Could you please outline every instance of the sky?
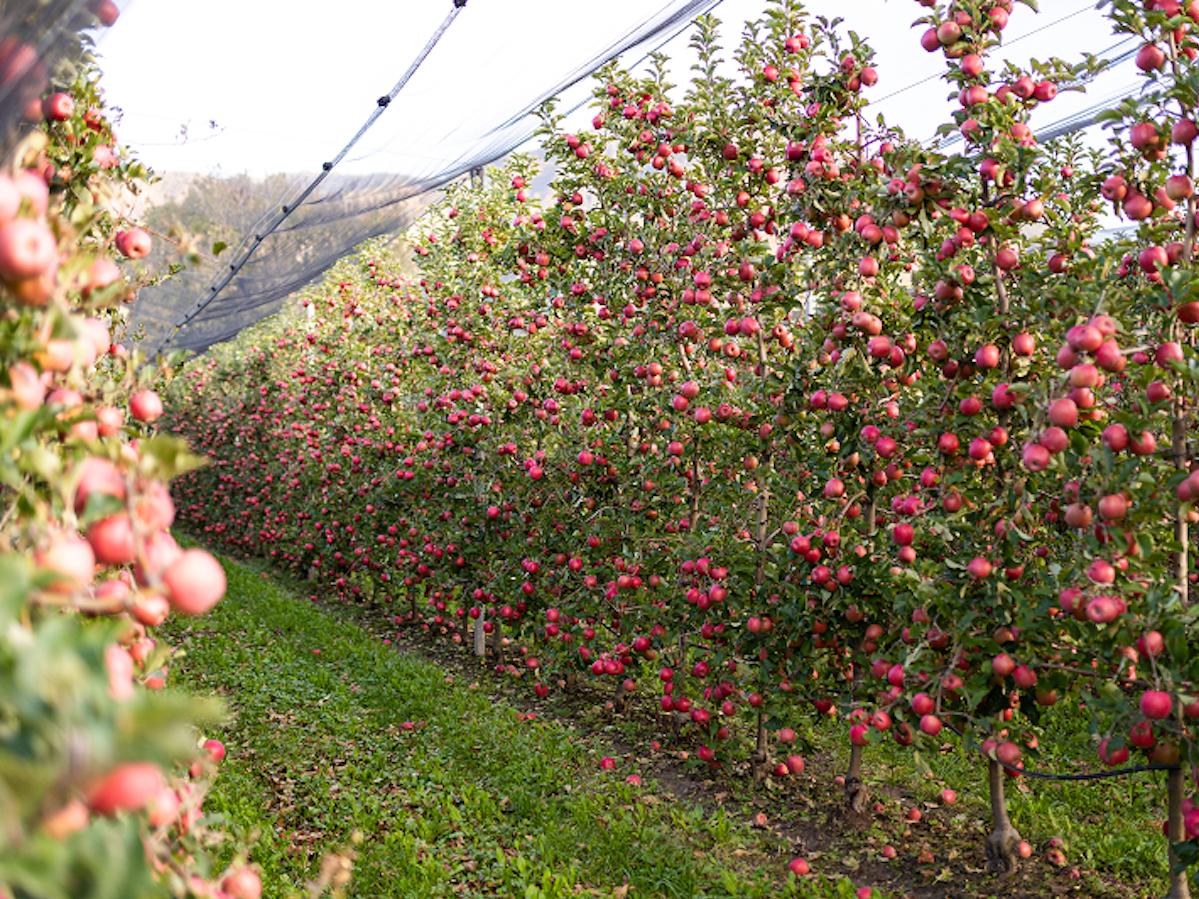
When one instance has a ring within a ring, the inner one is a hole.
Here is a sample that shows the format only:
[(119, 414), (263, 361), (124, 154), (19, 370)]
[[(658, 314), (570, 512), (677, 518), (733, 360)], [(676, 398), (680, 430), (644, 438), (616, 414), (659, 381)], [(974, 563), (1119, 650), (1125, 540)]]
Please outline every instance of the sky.
[[(339, 0), (210, 0), (201, 6), (182, 0), (130, 0), (117, 24), (100, 37), (98, 46), (108, 99), (124, 112), (118, 135), (158, 172), (265, 173), (314, 171), (342, 147), (393, 85), (448, 13), (450, 0)], [(481, 145), (488, 131), (657, 10), (678, 4), (666, 0), (470, 0), (420, 70), (338, 171), (349, 173), (386, 172), (428, 176)], [(914, 0), (808, 0), (811, 15), (841, 16), (875, 47), (880, 80), (869, 92), (874, 108), (914, 137), (929, 137), (948, 113), (946, 86), (934, 77), (945, 65), (940, 54), (926, 54), (918, 45), (920, 30), (909, 27), (923, 10)], [(1005, 34), (1004, 56), (1020, 63), (1056, 55), (1070, 61), (1116, 44), (1108, 22), (1091, 0), (1041, 0), (1039, 15), (1018, 4)], [(1129, 63), (1099, 78), (1086, 97), (1066, 93), (1040, 111), (1034, 125), (1051, 123), (1137, 83), (1135, 68)], [(765, 0), (724, 0), (717, 9), (728, 47), (735, 45), (745, 20), (761, 14)], [(666, 47), (676, 82), (686, 81), (690, 62), (686, 33)], [(579, 100), (588, 88), (585, 84), (568, 96)], [(580, 128), (592, 113), (576, 115)]]

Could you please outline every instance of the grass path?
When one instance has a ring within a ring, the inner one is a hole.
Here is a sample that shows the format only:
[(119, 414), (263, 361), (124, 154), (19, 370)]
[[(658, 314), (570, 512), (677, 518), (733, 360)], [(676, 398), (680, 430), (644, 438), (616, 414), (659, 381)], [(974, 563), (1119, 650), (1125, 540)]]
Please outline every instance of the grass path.
[(788, 847), (719, 813), (708, 816), (647, 783), (626, 784), (630, 769), (600, 770), (598, 749), (564, 725), (528, 719), (426, 661), (394, 651), (353, 625), (291, 595), (257, 571), (228, 560), (229, 593), (210, 616), (172, 625), (169, 636), (186, 652), (172, 675), (191, 690), (223, 694), (233, 715), (223, 736), (230, 751), (205, 809), (226, 819), (235, 831), (259, 837), (251, 859), (262, 867), (268, 896), (295, 896), (314, 875), (324, 854), (358, 841), (350, 896), (370, 897), (498, 896), (535, 898), (587, 896), (678, 897), (853, 896), (849, 884), (783, 881)]

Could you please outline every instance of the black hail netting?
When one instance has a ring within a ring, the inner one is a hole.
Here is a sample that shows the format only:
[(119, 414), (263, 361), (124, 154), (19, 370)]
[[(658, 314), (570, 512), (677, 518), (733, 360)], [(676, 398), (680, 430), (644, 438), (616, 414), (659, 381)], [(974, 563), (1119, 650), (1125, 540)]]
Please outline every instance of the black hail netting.
[[(285, 299), (328, 269), (354, 247), (372, 237), (402, 231), (416, 219), (432, 199), (433, 186), (407, 185), (393, 175), (369, 176), (332, 176), (276, 230), (263, 238), (256, 252), (215, 299), (198, 308), (198, 303), (213, 297), (212, 286), (226, 276), (235, 254), (228, 249), (216, 257), (202, 250), (200, 260), (164, 283), (142, 290), (133, 310), (132, 326), (145, 328), (147, 349), (187, 349), (199, 351), (229, 338), (279, 309)], [(287, 176), (253, 184), (247, 179), (201, 179), (192, 186), (192, 192), (210, 190), (229, 199), (207, 221), (216, 224), (231, 243), (248, 234), (251, 239), (264, 231), (262, 212), (280, 210), (285, 198), (295, 196), (311, 181), (311, 177)], [(189, 206), (188, 199), (165, 210), (150, 210), (149, 218), (152, 225), (165, 213), (164, 226), (178, 205)], [(169, 247), (155, 250), (165, 256), (171, 252)], [(238, 205), (237, 193), (245, 197), (245, 205)]]
[[(378, 140), (368, 126), (385, 115), (392, 130), (403, 120), (406, 78), (382, 99), (355, 139), (318, 174), (270, 178), (260, 182), (249, 179), (199, 179), (181, 196), (148, 211), (149, 223), (160, 231), (189, 221), (205, 237), (199, 264), (160, 284), (141, 291), (130, 321), (136, 332), (144, 329), (147, 353), (181, 348), (200, 352), (277, 311), (288, 296), (317, 277), (356, 246), (369, 238), (404, 231), (435, 198), (438, 187), (508, 154), (532, 137), (538, 122), (533, 114), (550, 97), (565, 96), (577, 86), (580, 104), (588, 94), (580, 83), (606, 62), (621, 55), (643, 56), (687, 27), (695, 17), (718, 6), (722, 0), (674, 0), (607, 42), (578, 33), (577, 16), (559, 14), (572, 31), (571, 42), (590, 51), (581, 64), (573, 53), (573, 64), (549, 89), (523, 96), (517, 104), (479, 109), (464, 152), (444, 160), (435, 169), (387, 174), (329, 174), (333, 167), (384, 164), (396, 138)], [(455, 18), (460, 16), (459, 30), (470, 29), (473, 10), (454, 8), (421, 52), (428, 55), (444, 36), (437, 53), (450, 52)], [(230, 246), (218, 254), (205, 251), (214, 234)], [(547, 10), (564, 4), (545, 4)]]
[(7, 152), (13, 147), (24, 123), (39, 120), (41, 116), (41, 99), (46, 92), (69, 81), (73, 70), (91, 43), (89, 30), (99, 24), (110, 24), (117, 19), (126, 0), (37, 0), (0, 0), (0, 142)]
[[(546, 99), (560, 97), (559, 109), (575, 110), (590, 98), (586, 77), (613, 57), (632, 67), (686, 31), (696, 16), (719, 8), (734, 35), (742, 21), (761, 14), (762, 0), (610, 0), (602, 5), (556, 0), (440, 0), (412, 8), (382, 7), (371, 0), (346, 0), (332, 13), (320, 3), (296, 0), (297, 30), (276, 35), (276, 47), (260, 42), (276, 4), (253, 5), (237, 35), (220, 32), (220, 40), (251, 36), (244, 48), (230, 47), (227, 61), (188, 57), (189, 45), (130, 40), (122, 48), (120, 26), (105, 37), (100, 52), (137, 59), (149, 70), (175, 63), (201, 65), (206, 77), (178, 86), (182, 92), (230, 76), (206, 92), (160, 98), (168, 110), (157, 118), (195, 113), (178, 145), (140, 141), (145, 148), (169, 146), (166, 166), (152, 152), (146, 160), (167, 177), (151, 192), (148, 208), (139, 211), (158, 236), (191, 235), (200, 262), (158, 285), (144, 289), (131, 312), (134, 333), (144, 330), (146, 353), (179, 348), (201, 352), (280, 309), (284, 301), (368, 238), (402, 233), (435, 200), (440, 186), (503, 157), (530, 140), (537, 125), (534, 113)], [(1033, 126), (1044, 139), (1090, 128), (1095, 143), (1095, 97), (1125, 97), (1135, 40), (1112, 44), (1089, 0), (1042, 0), (1042, 17), (1028, 17), (1026, 30), (1005, 41), (1019, 62), (1055, 55), (1078, 59), (1084, 46), (1105, 46), (1089, 93), (1059, 96), (1048, 119), (1034, 119)], [(806, 0), (810, 15), (846, 16), (846, 27), (873, 28), (880, 36), (878, 64), (887, 81), (874, 106), (916, 136), (936, 127), (941, 106), (940, 58), (914, 54), (909, 10), (901, 4), (845, 4), (837, 0)], [(141, 35), (170, 25), (163, 4), (134, 3), (120, 25), (143, 23)], [(240, 108), (228, 102), (252, 80), (258, 118), (221, 130), (217, 122)], [(362, 65), (296, 68), (294, 64), (322, 58), (337, 43), (352, 45)], [(688, 61), (676, 41), (668, 55), (674, 81), (686, 82)], [(156, 239), (157, 272), (178, 255), (165, 239)], [(188, 171), (237, 171), (244, 168), (256, 177), (182, 175)], [(958, 152), (962, 144), (953, 135), (937, 141), (948, 152)], [(137, 128), (157, 117), (128, 110)], [(122, 106), (119, 77), (107, 83)], [(198, 34), (191, 43), (203, 49), (206, 38)], [(294, 61), (289, 72), (275, 57)], [(254, 71), (251, 56), (268, 65)]]

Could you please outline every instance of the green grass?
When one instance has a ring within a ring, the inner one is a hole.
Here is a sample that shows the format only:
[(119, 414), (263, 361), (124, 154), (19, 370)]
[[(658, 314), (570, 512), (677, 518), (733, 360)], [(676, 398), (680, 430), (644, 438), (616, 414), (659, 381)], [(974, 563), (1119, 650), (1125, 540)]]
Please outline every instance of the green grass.
[(222, 693), (233, 715), (223, 735), (229, 752), (205, 808), (240, 834), (257, 838), (250, 858), (262, 868), (268, 896), (294, 896), (316, 873), (324, 854), (353, 844), (356, 857), (349, 895), (367, 897), (493, 896), (522, 897), (612, 896), (628, 883), (630, 897), (852, 896), (848, 883), (783, 880), (790, 848), (720, 811), (707, 814), (646, 783), (638, 788), (623, 781), (632, 769), (599, 770), (600, 747), (563, 724), (521, 719), (517, 711), (432, 664), (393, 650), (355, 626), (297, 597), (246, 566), (226, 561), (230, 587), (226, 599), (206, 618), (173, 623), (166, 635), (185, 651), (173, 674), (188, 690)]

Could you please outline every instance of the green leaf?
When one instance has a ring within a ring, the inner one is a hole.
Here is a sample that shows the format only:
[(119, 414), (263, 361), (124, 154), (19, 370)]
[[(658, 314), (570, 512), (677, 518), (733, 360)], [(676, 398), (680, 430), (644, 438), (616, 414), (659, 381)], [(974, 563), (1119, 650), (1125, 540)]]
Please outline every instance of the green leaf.
[(140, 445), (143, 457), (143, 465), (149, 469), (147, 473), (151, 477), (163, 480), (169, 480), (180, 475), (200, 468), (207, 464), (207, 460), (203, 457), (190, 452), (185, 440), (166, 435), (156, 435), (142, 441)]
[(12, 554), (0, 555), (0, 620), (13, 620), (25, 602), (32, 588), (32, 562), (27, 556)]
[(46, 422), (54, 418), (55, 409), (48, 405), (44, 405), (36, 410), (19, 412), (14, 418), (3, 430), (3, 437), (0, 441), (0, 453), (6, 454), (19, 445)]
[(1028, 718), (1031, 723), (1035, 725), (1039, 722), (1041, 715), (1041, 706), (1036, 703), (1034, 694), (1025, 690), (1020, 696), (1020, 709), (1024, 716)]
[(212, 246), (212, 256), (219, 256), (229, 245), (223, 241), (215, 241)]
[(994, 685), (979, 702), (975, 710), (977, 716), (989, 716), (999, 713), (1008, 707), (1008, 697), (1007, 692), (1002, 685)]
[(110, 494), (96, 492), (88, 496), (86, 506), (80, 518), (80, 528), (85, 528), (92, 523), (116, 514), (125, 508), (125, 502)]

